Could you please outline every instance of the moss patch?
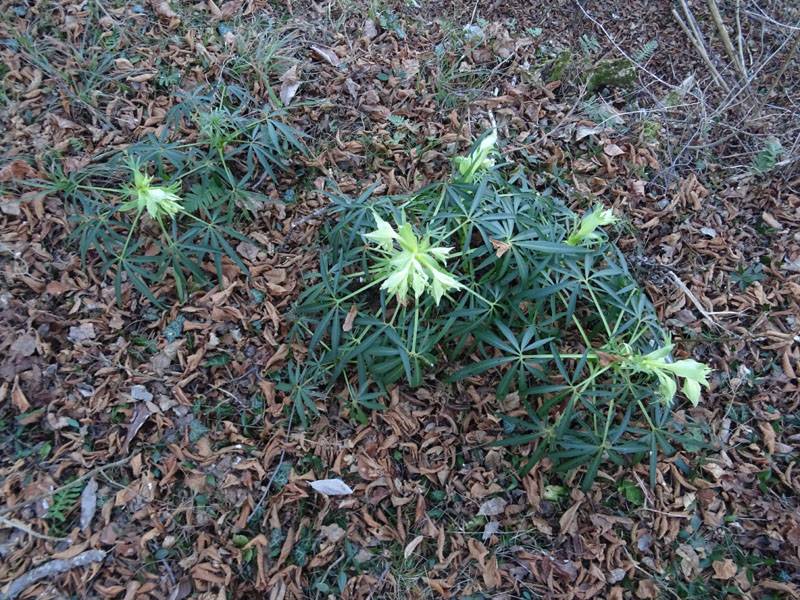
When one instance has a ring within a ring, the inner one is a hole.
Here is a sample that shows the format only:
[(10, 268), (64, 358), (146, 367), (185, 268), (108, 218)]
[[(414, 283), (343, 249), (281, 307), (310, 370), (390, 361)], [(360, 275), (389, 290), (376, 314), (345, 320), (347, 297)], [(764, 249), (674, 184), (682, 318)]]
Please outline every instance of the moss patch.
[(606, 87), (611, 88), (629, 88), (634, 84), (635, 72), (632, 63), (626, 59), (609, 59), (600, 61), (590, 70), (587, 82), (587, 92), (591, 93), (596, 90)]
[(562, 79), (566, 70), (570, 65), (572, 61), (572, 52), (569, 50), (565, 50), (560, 52), (553, 62), (551, 72), (548, 80), (551, 81), (563, 80)]

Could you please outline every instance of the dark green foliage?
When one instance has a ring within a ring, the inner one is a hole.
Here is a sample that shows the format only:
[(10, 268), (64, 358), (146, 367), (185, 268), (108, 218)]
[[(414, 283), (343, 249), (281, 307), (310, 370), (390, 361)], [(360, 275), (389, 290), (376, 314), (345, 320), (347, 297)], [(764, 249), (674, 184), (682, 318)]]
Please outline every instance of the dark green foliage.
[[(654, 376), (618, 368), (615, 355), (646, 354), (668, 343), (652, 306), (629, 275), (623, 254), (602, 235), (584, 245), (566, 244), (579, 219), (549, 190), (533, 190), (522, 171), (494, 168), (469, 184), (454, 178), (409, 196), (372, 198), (372, 187), (355, 199), (332, 196), (335, 219), (324, 231), (320, 267), (297, 304), (290, 340), (308, 349), (303, 376), (331, 388), (343, 381), (352, 401), (373, 409), (382, 408), (375, 400), (397, 381), (418, 387), (434, 376), (458, 386), (470, 379), (495, 385), (498, 399), (517, 392), (526, 411), (518, 416), (502, 416), (512, 434), (498, 445), (522, 447), (536, 443), (522, 470), (526, 472), (547, 455), (558, 472), (585, 467), (584, 487), (591, 485), (602, 463), (627, 464), (650, 455), (654, 480), (656, 449), (673, 452), (669, 407), (659, 399)], [(373, 276), (376, 258), (365, 236), (376, 228), (375, 213), (390, 223), (410, 222), (419, 234), (429, 233), (433, 245), (454, 248), (446, 267), (464, 287), (448, 293), (438, 306), (429, 294), (402, 305), (379, 288)], [(297, 408), (310, 407), (309, 398), (296, 393)]]

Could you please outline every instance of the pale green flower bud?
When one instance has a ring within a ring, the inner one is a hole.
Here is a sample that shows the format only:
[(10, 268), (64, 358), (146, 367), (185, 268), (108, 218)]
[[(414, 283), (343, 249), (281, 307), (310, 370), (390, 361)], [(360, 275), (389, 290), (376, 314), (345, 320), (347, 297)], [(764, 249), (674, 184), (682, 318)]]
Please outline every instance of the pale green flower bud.
[(599, 228), (617, 222), (618, 219), (614, 216), (611, 209), (603, 210), (603, 206), (599, 205), (591, 212), (586, 214), (579, 225), (568, 238), (567, 244), (575, 246), (580, 244), (584, 241), (595, 239), (599, 237), (595, 231)]
[(476, 174), (480, 171), (487, 170), (495, 165), (495, 160), (489, 157), (491, 153), (496, 153), (497, 134), (496, 130), (492, 130), (490, 134), (485, 137), (476, 148), (474, 148), (466, 157), (457, 157), (455, 160), (461, 176), (460, 179), (468, 183), (473, 181)]

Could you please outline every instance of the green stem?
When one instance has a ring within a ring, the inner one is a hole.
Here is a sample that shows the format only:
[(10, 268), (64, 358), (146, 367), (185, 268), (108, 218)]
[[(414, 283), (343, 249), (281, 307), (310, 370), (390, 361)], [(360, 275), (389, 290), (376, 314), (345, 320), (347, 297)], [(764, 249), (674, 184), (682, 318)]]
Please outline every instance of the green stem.
[(613, 334), (608, 324), (607, 320), (600, 304), (589, 281), (585, 279), (584, 283), (589, 292), (596, 307), (599, 315), (604, 325), (609, 340), (613, 339)]
[(447, 188), (446, 184), (442, 184), (442, 191), (432, 216), (434, 217), (438, 215), (440, 209), (444, 199), (446, 192)]
[(143, 212), (144, 207), (139, 207), (136, 214), (135, 218), (132, 224), (125, 242), (121, 252), (118, 256), (118, 258), (120, 261), (124, 260), (127, 250), (139, 220)]

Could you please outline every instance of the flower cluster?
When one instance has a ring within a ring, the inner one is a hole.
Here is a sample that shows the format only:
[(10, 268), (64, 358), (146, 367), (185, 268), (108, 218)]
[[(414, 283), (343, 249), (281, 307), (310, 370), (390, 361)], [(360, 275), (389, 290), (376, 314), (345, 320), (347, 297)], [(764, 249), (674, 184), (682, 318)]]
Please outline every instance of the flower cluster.
[(671, 402), (677, 390), (676, 376), (684, 379), (683, 392), (695, 407), (699, 404), (701, 393), (701, 386), (709, 388), (708, 376), (712, 372), (709, 367), (692, 359), (685, 359), (674, 362), (667, 362), (674, 345), (668, 344), (663, 347), (644, 355), (632, 353), (625, 357), (620, 365), (635, 372), (640, 372), (657, 376), (659, 383), (659, 391), (661, 398), (665, 404)]
[(182, 209), (180, 204), (181, 200), (176, 192), (180, 189), (180, 182), (176, 181), (172, 185), (159, 187), (151, 184), (153, 178), (140, 170), (136, 163), (131, 163), (130, 167), (133, 173), (134, 180), (133, 186), (126, 191), (132, 198), (120, 207), (122, 211), (134, 210), (140, 213), (146, 210), (151, 217), (159, 221), (165, 216), (171, 219)]
[(612, 210), (605, 209), (599, 204), (593, 211), (586, 214), (578, 226), (577, 225), (567, 240), (567, 244), (575, 246), (587, 241), (591, 241), (596, 239), (600, 236), (595, 231), (600, 227), (615, 223), (618, 219), (614, 216)]
[(489, 134), (485, 136), (475, 148), (466, 157), (456, 157), (455, 161), (460, 173), (460, 179), (465, 182), (471, 183), (479, 172), (487, 170), (495, 165), (495, 160), (489, 156), (497, 153), (496, 147), (497, 139), (497, 135), (496, 130), (492, 130)]
[(364, 236), (377, 243), (379, 250), (384, 254), (384, 258), (379, 264), (378, 272), (383, 281), (381, 288), (397, 297), (398, 302), (405, 303), (410, 288), (413, 292), (417, 301), (427, 289), (433, 296), (437, 305), (447, 291), (463, 287), (443, 266), (452, 249), (445, 247), (432, 247), (430, 241), (430, 236), (426, 235), (419, 239), (414, 233), (409, 222), (399, 226), (397, 231), (379, 216), (374, 214), (378, 229)]

